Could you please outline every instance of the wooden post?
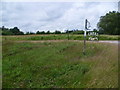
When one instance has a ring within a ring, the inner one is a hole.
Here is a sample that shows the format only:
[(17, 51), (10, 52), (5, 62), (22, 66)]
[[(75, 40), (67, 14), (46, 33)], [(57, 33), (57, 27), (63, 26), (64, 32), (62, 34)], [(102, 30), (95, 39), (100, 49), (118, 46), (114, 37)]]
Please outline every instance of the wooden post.
[(68, 34), (67, 32), (68, 36), (68, 41), (69, 39), (69, 31), (67, 29)]

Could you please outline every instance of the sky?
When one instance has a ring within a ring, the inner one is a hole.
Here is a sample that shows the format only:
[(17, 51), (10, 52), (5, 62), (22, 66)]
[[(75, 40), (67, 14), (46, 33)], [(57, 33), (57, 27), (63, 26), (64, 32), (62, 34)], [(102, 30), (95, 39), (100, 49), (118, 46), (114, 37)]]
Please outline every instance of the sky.
[(2, 26), (9, 28), (18, 27), (21, 31), (25, 32), (32, 31), (30, 32), (43, 31), (48, 31), (48, 30), (52, 32), (56, 30), (64, 31), (67, 30), (71, 30), (75, 29), (84, 30), (84, 28), (85, 18), (86, 20), (87, 18), (91, 25), (91, 30), (95, 28), (97, 28), (97, 23), (98, 23), (101, 16), (103, 16), (110, 11), (118, 11), (118, 3), (116, 2), (2, 2), (1, 12), (0, 16), (2, 16), (2, 22), (1, 20)]

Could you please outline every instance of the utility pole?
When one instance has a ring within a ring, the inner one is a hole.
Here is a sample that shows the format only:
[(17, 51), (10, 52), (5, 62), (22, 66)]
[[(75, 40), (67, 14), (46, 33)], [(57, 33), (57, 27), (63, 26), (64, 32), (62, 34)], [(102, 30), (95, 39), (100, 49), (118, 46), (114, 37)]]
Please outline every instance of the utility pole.
[(87, 25), (87, 19), (85, 20), (85, 24), (84, 37), (84, 44), (83, 53), (85, 56), (86, 52), (85, 54), (86, 48), (86, 37)]

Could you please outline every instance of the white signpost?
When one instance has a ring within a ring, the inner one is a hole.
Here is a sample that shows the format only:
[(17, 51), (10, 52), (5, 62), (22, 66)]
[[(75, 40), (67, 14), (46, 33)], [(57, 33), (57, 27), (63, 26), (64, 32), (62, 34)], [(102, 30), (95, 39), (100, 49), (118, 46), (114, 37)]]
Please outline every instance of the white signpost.
[[(86, 50), (86, 40), (87, 30), (90, 30), (90, 26), (91, 28), (90, 23), (86, 18), (85, 22), (85, 26), (84, 35), (84, 42), (83, 53), (85, 56), (86, 52), (85, 53)], [(87, 39), (93, 41), (96, 40), (98, 41), (98, 35), (97, 31), (88, 31), (88, 36), (90, 37)]]
[[(85, 54), (86, 46), (86, 34), (88, 29), (89, 31), (90, 26), (91, 28), (90, 24), (86, 18), (85, 22), (85, 26), (84, 35), (84, 44), (83, 53), (85, 56), (86, 52)], [(89, 23), (89, 27), (88, 25)]]

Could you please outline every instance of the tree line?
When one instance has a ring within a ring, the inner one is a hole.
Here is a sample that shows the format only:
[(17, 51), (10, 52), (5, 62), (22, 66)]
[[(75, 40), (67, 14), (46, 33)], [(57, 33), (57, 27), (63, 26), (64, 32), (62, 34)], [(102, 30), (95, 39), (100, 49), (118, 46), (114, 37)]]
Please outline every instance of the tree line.
[(73, 30), (65, 30), (65, 32), (62, 32), (58, 30), (53, 31), (55, 32), (46, 31), (48, 32), (43, 31), (29, 32), (23, 33), (25, 32), (19, 31), (21, 30), (17, 27), (12, 28), (8, 29), (10, 28), (5, 28), (3, 25), (1, 29), (0, 27), (1, 32), (2, 30), (2, 35), (26, 35), (39, 34), (65, 34), (69, 33), (76, 34), (84, 34), (84, 31), (82, 30), (77, 30), (79, 29)]
[[(101, 34), (116, 35), (120, 35), (120, 25), (119, 27), (120, 21), (120, 13), (115, 11), (110, 12), (106, 13), (106, 14), (105, 16), (101, 16), (99, 21), (97, 25), (98, 29), (99, 30), (94, 29), (94, 31), (100, 31), (97, 33)], [(19, 27), (9, 28), (11, 29), (7, 28), (5, 28), (4, 26), (0, 28), (0, 31), (2, 31), (2, 35), (24, 35), (39, 34), (64, 34), (68, 33), (77, 34), (84, 34), (84, 31), (82, 30), (77, 30), (79, 29), (73, 30), (67, 30), (64, 32), (59, 31), (57, 30), (53, 32), (47, 31), (48, 32), (42, 31), (33, 32), (29, 32), (23, 33), (25, 32), (19, 31), (21, 30), (17, 28)]]
[(0, 31), (2, 31), (2, 35), (24, 35), (24, 33), (18, 29), (18, 27), (11, 28), (9, 29), (10, 28), (5, 28), (3, 25), (1, 29), (0, 27)]

